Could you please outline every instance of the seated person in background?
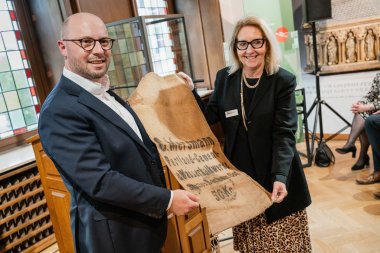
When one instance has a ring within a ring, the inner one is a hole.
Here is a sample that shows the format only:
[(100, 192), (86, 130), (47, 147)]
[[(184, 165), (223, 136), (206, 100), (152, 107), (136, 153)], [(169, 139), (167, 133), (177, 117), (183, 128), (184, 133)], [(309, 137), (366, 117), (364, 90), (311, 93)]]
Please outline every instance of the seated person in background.
[[(375, 183), (380, 182), (380, 111), (377, 111), (377, 112), (370, 116), (365, 120), (365, 129), (369, 138), (368, 138), (370, 143), (372, 147), (374, 166), (374, 172), (372, 173), (368, 176), (364, 178), (357, 179), (356, 182), (359, 184), (371, 184)], [(380, 197), (380, 192), (376, 192), (375, 195), (376, 197)]]
[(356, 157), (356, 151), (355, 140), (359, 137), (361, 148), (359, 157), (356, 163), (352, 166), (351, 170), (358, 170), (362, 169), (366, 166), (369, 166), (369, 157), (367, 153), (370, 144), (364, 127), (364, 123), (366, 118), (371, 115), (376, 111), (380, 110), (380, 73), (377, 73), (373, 81), (370, 91), (362, 99), (358, 101), (353, 104), (351, 109), (354, 114), (351, 130), (349, 137), (345, 145), (341, 148), (336, 148), (336, 151), (341, 154), (345, 154), (352, 151), (352, 157)]

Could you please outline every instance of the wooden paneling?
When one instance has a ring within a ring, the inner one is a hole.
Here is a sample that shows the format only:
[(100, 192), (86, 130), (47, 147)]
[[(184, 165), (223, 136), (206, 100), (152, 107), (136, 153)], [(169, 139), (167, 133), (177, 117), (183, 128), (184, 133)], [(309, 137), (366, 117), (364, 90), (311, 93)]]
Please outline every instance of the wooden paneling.
[(204, 44), (206, 49), (208, 66), (209, 66), (209, 71), (211, 86), (213, 88), (214, 83), (217, 71), (225, 66), (223, 40), (222, 19), (221, 21), (220, 11), (219, 0), (213, 0), (211, 1), (199, 1), (200, 6), (201, 16), (204, 33)]
[(34, 136), (29, 140), (32, 144), (36, 159), (39, 173), (45, 194), (49, 210), (55, 233), (56, 240), (61, 253), (74, 253), (74, 246), (70, 224), (70, 195), (53, 163), (50, 159), (44, 152), (38, 136)]
[(223, 43), (223, 37), (222, 24), (220, 15), (219, 0), (213, 0), (202, 1), (198, 0), (175, 0), (174, 3), (176, 13), (180, 13), (185, 16), (185, 20), (193, 69), (194, 75), (194, 79), (204, 79), (204, 83), (197, 84), (197, 87), (204, 87), (213, 88), (214, 83), (217, 71), (225, 66)]
[(133, 0), (106, 0), (108, 1), (100, 0), (76, 0), (79, 12), (87, 12), (92, 13), (98, 16), (106, 23), (117, 21), (135, 16), (135, 12), (134, 7)]
[[(174, 4), (176, 13), (180, 13), (184, 15), (186, 24), (186, 30), (188, 39), (188, 43), (192, 65), (194, 79), (204, 79), (204, 81), (201, 85), (205, 87), (210, 87), (211, 82), (208, 68), (208, 64), (206, 50), (204, 43), (204, 33), (202, 25), (201, 15), (200, 11), (200, 7), (197, 0), (176, 0)], [(200, 85), (197, 85), (198, 88)]]
[(60, 78), (64, 64), (64, 61), (57, 47), (57, 42), (60, 36), (61, 25), (65, 17), (61, 10), (62, 10), (58, 0), (49, 1), (45, 0), (36, 0), (32, 1), (28, 1), (29, 7), (37, 37), (36, 40), (39, 46), (42, 55), (44, 66), (45, 67), (49, 85), (48, 90), (50, 91), (58, 81)]

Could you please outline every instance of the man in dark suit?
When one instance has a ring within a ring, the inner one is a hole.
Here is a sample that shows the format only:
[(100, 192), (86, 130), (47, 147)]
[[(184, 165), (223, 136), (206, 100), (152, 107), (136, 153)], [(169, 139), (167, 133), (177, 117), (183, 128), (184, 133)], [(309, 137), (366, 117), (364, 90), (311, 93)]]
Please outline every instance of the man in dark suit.
[[(365, 119), (365, 129), (368, 136), (368, 139), (372, 147), (373, 158), (374, 164), (374, 171), (368, 176), (364, 178), (360, 178), (355, 181), (359, 184), (371, 184), (380, 182), (380, 111), (378, 111), (373, 114)], [(374, 192), (374, 196), (380, 198), (380, 192)]]
[(76, 13), (63, 22), (61, 38), (58, 42), (58, 47), (65, 60), (65, 65), (61, 79), (46, 99), (40, 114), (39, 125), (39, 133), (44, 150), (52, 160), (60, 173), (71, 195), (71, 224), (76, 252), (88, 253), (93, 252), (105, 253), (116, 252), (156, 253), (160, 251), (166, 236), (167, 216), (166, 212), (169, 208), (175, 215), (182, 215), (199, 206), (197, 196), (182, 190), (171, 191), (166, 189), (163, 171), (158, 152), (154, 144), (149, 138), (143, 126), (129, 105), (108, 89), (109, 83), (106, 73), (110, 60), (110, 51), (113, 43), (102, 20), (96, 16), (88, 13)]

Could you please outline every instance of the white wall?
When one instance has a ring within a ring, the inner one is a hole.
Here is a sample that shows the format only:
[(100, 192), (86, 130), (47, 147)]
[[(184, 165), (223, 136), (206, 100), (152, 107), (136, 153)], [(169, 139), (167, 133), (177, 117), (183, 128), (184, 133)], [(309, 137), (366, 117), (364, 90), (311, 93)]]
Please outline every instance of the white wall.
[[(373, 78), (378, 71), (368, 71), (364, 72), (360, 72), (354, 73), (323, 76), (320, 77), (320, 83), (321, 99), (325, 101), (346, 120), (351, 123), (353, 116), (352, 112), (350, 110), (352, 103), (358, 100), (369, 91)], [(331, 134), (335, 133), (345, 126), (347, 124), (343, 121), (324, 105), (322, 105), (323, 127), (324, 133)], [(313, 103), (313, 102), (316, 97), (316, 81), (314, 75), (304, 74), (302, 76), (302, 83), (300, 86), (305, 87), (307, 107), (309, 109)], [(315, 109), (308, 118), (309, 128), (312, 129), (314, 121)], [(350, 127), (343, 132), (344, 133), (349, 133)]]

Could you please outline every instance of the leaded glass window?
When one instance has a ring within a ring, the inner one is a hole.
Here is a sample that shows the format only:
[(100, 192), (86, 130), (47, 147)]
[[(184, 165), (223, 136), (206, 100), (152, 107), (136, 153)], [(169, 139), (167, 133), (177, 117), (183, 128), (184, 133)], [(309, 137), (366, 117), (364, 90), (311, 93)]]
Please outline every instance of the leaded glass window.
[(167, 0), (138, 0), (136, 1), (137, 5), (138, 13), (139, 16), (150, 15), (164, 15), (168, 14)]
[(14, 6), (13, 0), (0, 0), (0, 140), (33, 130), (37, 129), (37, 121), (39, 114), (39, 102), (36, 94), (34, 81), (32, 77), (27, 54), (21, 34)]
[[(148, 35), (149, 42), (152, 58), (153, 65), (153, 69), (155, 73), (164, 75), (169, 74), (175, 73), (177, 68), (173, 51), (173, 42), (170, 36), (170, 28), (167, 22), (152, 24), (147, 27), (148, 31)], [(138, 0), (137, 3), (138, 11), (138, 15), (142, 16), (149, 15), (167, 15), (168, 13), (167, 0)]]

